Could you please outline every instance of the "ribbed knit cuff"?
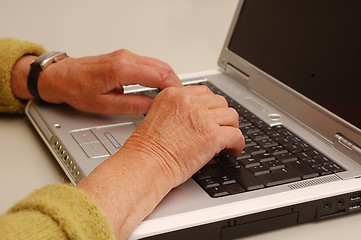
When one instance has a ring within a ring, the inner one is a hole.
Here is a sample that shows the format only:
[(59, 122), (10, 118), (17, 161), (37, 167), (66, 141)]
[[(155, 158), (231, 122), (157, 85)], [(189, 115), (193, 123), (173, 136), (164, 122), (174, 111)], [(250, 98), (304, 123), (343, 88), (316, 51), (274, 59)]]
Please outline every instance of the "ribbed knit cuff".
[(48, 216), (56, 222), (66, 235), (68, 239), (75, 240), (85, 239), (83, 240), (114, 239), (114, 235), (108, 220), (91, 198), (84, 193), (72, 186), (64, 184), (46, 186), (36, 191), (10, 209), (8, 214), (26, 211), (35, 211), (44, 215)]
[(46, 51), (43, 47), (37, 44), (26, 41), (22, 41), (14, 39), (9, 38), (0, 39), (0, 112), (15, 113), (24, 113), (24, 105), (21, 100), (17, 99), (13, 94), (10, 86), (11, 72), (14, 66), (18, 59), (25, 55), (29, 54), (38, 56), (45, 53)]

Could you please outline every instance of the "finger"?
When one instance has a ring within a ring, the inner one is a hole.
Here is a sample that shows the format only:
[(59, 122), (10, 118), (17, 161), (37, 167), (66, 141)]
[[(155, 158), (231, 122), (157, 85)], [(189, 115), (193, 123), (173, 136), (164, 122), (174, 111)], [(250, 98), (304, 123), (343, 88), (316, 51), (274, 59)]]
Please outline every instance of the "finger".
[(244, 137), (240, 129), (228, 126), (222, 126), (220, 131), (221, 131), (220, 137), (221, 145), (226, 151), (228, 153), (232, 155), (236, 156), (240, 154), (244, 148), (245, 144)]
[(115, 115), (142, 115), (147, 113), (149, 109), (153, 102), (153, 98), (148, 96), (133, 94), (124, 94), (111, 93), (101, 96), (97, 100), (97, 112), (102, 114)]
[(190, 87), (189, 88), (188, 94), (190, 94), (199, 97), (199, 101), (200, 101), (204, 102), (206, 106), (210, 109), (222, 107), (228, 107), (228, 103), (224, 97), (220, 95), (216, 94), (213, 93), (208, 87), (204, 86), (187, 86), (186, 88)]
[(239, 128), (239, 116), (235, 109), (226, 107), (222, 107), (224, 108), (215, 108), (210, 110), (209, 112), (211, 115), (212, 119), (214, 119), (216, 123), (220, 125), (221, 126), (231, 126), (237, 128)]
[(222, 96), (217, 94), (212, 94), (214, 93), (210, 94), (208, 101), (207, 100), (207, 105), (209, 109), (220, 108), (227, 107), (228, 109), (228, 103), (226, 99)]
[(168, 64), (158, 59), (144, 56), (139, 55), (135, 53), (125, 49), (120, 49), (122, 50), (119, 50), (109, 54), (110, 55), (116, 55), (116, 57), (120, 57), (125, 58), (129, 61), (133, 62), (134, 64), (141, 65), (147, 65), (163, 69), (169, 69), (170, 67)]
[(181, 87), (182, 85), (180, 80), (171, 68), (167, 69), (146, 65), (130, 64), (118, 70), (121, 72), (119, 73), (120, 77), (117, 79), (121, 79), (121, 85), (128, 85), (139, 84), (148, 87), (164, 89), (164, 88), (173, 86), (174, 87)]
[(162, 69), (167, 70), (172, 68), (166, 63), (158, 59), (144, 56), (140, 56), (136, 54), (134, 54), (135, 56), (134, 60), (136, 64), (152, 66)]

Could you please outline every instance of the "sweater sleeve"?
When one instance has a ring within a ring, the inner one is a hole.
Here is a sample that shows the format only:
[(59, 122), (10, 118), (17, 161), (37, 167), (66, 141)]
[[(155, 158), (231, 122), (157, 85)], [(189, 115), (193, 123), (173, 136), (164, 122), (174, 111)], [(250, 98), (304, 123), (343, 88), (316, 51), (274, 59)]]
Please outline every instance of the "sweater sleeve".
[(11, 72), (14, 66), (18, 59), (27, 54), (38, 55), (44, 54), (47, 51), (40, 45), (25, 41), (21, 41), (9, 38), (0, 39), (0, 112), (15, 113), (24, 113), (24, 105), (21, 100), (17, 99), (13, 94), (10, 86)]
[(0, 217), (0, 239), (15, 239), (19, 240), (26, 239), (52, 239), (56, 240), (65, 239), (77, 240), (114, 239), (113, 233), (107, 218), (100, 210), (93, 200), (84, 193), (72, 186), (64, 184), (50, 185), (36, 191), (10, 209), (7, 214)]

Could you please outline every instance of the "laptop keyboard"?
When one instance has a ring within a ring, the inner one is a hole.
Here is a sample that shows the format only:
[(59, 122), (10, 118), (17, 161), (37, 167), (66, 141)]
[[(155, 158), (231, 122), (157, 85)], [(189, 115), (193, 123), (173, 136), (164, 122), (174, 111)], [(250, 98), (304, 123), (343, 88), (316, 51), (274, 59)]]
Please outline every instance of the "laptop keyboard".
[(212, 197), (214, 198), (256, 190), (293, 182), (317, 177), (339, 172), (345, 171), (343, 168), (318, 151), (286, 128), (281, 125), (271, 127), (213, 85), (208, 82), (196, 83), (206, 85), (216, 94), (222, 95), (228, 102), (230, 107), (235, 108), (239, 115), (239, 126), (245, 138), (245, 147), (243, 151), (240, 155), (235, 157), (222, 152), (214, 156), (212, 160), (196, 173), (193, 175), (193, 179)]

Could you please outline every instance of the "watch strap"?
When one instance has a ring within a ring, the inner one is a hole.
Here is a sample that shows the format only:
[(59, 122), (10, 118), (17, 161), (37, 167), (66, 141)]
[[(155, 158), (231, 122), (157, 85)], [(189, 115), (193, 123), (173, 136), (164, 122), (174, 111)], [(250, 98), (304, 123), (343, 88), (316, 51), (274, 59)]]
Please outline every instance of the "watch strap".
[(31, 64), (30, 66), (30, 70), (28, 75), (27, 84), (28, 89), (31, 95), (35, 97), (36, 98), (40, 99), (40, 97), (38, 89), (38, 77), (40, 73), (43, 70), (37, 65)]
[(36, 98), (41, 99), (39, 94), (38, 87), (38, 78), (41, 71), (45, 70), (49, 65), (69, 56), (64, 52), (49, 52), (40, 56), (33, 61), (30, 65), (30, 69), (27, 80), (27, 86), (30, 93), (30, 94)]

